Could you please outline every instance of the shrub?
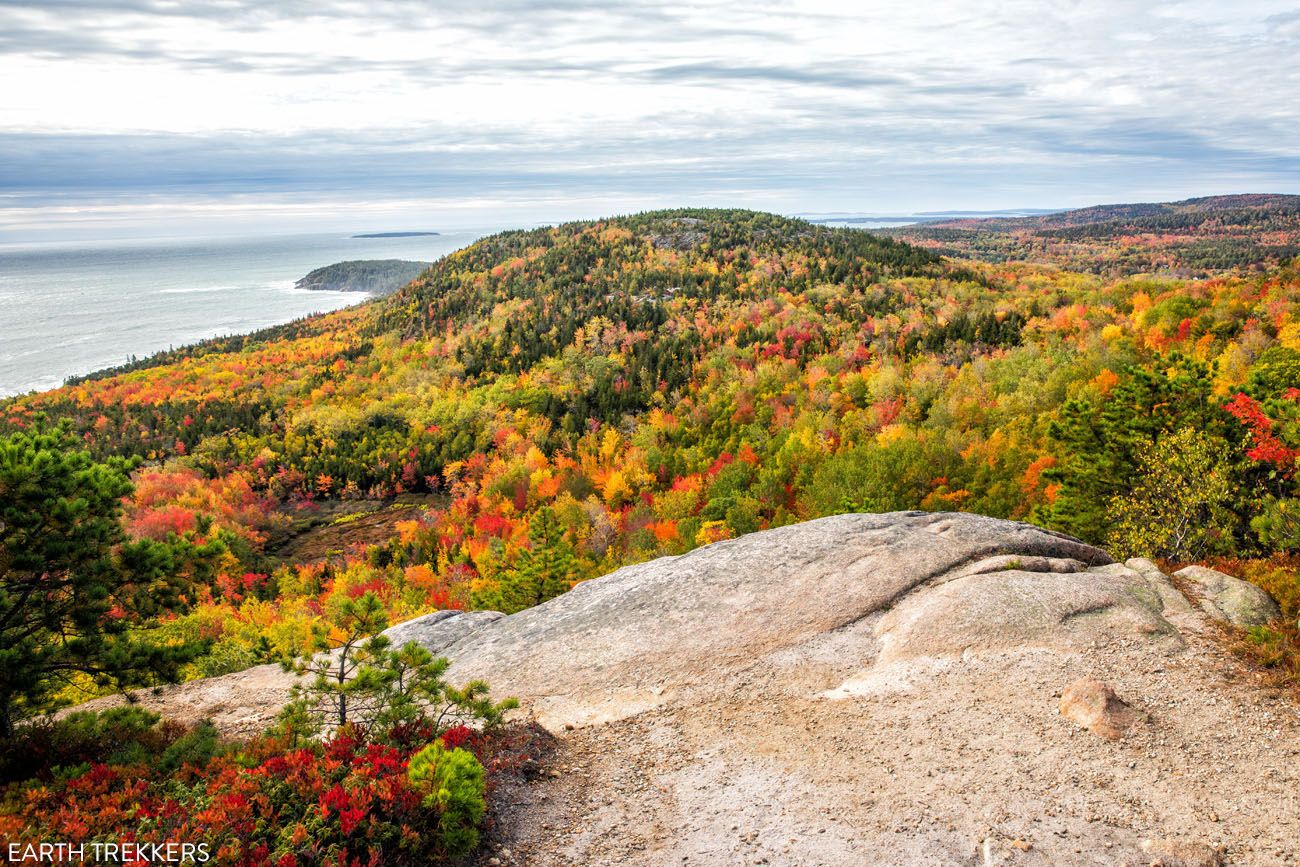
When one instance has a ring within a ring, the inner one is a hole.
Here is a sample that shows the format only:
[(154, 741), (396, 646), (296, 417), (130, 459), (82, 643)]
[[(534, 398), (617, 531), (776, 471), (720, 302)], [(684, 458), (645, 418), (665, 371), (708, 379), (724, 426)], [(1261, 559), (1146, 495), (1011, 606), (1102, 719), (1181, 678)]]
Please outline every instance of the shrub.
[(283, 741), (261, 738), (250, 742), (237, 754), (214, 758), (199, 772), (185, 764), (178, 775), (159, 766), (95, 764), (67, 777), (28, 786), (22, 798), (9, 798), (0, 809), (0, 826), (6, 818), (20, 818), (10, 841), (20, 843), (57, 839), (73, 843), (128, 839), (142, 843), (186, 842), (210, 845), (210, 864), (237, 867), (268, 864), (284, 865), (415, 863), (440, 863), (438, 814), (424, 807), (424, 796), (407, 779), (404, 753), (348, 734), (327, 743), (292, 750)]
[(485, 789), (485, 772), (479, 760), (468, 750), (457, 748), (446, 749), (440, 739), (412, 756), (408, 769), (408, 778), (416, 789), (424, 793), (423, 805), (437, 812), (437, 846), (447, 857), (460, 858), (474, 850), (478, 842), (478, 829), (486, 812)]
[(158, 714), (133, 706), (122, 706), (99, 711), (78, 711), (56, 720), (48, 718), (30, 721), (19, 726), (0, 754), (0, 781), (48, 777), (58, 769), (100, 762), (127, 764), (147, 760), (164, 752), (185, 730), (177, 726), (160, 726)]

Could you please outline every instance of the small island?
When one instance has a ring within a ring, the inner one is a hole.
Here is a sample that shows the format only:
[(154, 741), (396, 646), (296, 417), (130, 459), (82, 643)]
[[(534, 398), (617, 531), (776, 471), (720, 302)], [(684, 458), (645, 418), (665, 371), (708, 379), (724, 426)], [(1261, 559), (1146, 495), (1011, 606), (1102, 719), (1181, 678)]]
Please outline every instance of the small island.
[(388, 232), (356, 234), (350, 237), (357, 239), (368, 239), (399, 238), (433, 236), (438, 236), (440, 233), (432, 231), (397, 231), (395, 232)]
[(358, 260), (346, 261), (315, 269), (294, 284), (296, 288), (308, 290), (362, 292), (376, 294), (390, 294), (410, 282), (421, 274), (432, 263), (392, 259), (380, 260)]

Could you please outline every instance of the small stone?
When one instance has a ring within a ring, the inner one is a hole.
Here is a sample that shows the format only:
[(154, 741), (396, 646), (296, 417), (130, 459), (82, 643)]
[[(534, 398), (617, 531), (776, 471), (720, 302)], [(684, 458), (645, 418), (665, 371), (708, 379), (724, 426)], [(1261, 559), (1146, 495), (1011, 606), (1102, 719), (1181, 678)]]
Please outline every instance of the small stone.
[(1100, 736), (1112, 740), (1118, 740), (1139, 718), (1139, 714), (1120, 698), (1109, 685), (1091, 678), (1081, 678), (1065, 689), (1059, 704), (1059, 714)]

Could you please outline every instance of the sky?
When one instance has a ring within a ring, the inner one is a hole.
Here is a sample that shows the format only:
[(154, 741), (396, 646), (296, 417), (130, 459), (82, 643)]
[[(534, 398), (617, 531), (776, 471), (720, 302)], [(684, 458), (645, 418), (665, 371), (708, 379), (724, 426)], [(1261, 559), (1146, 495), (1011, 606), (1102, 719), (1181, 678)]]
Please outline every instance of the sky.
[(0, 0), (0, 240), (345, 229), (391, 230), (535, 223), (681, 205), (743, 206), (797, 214), (887, 214), (964, 209), (1053, 208), (1236, 192), (1300, 192), (1300, 3), (1265, 0), (1150, 2), (1130, 0), (894, 0), (678, 3), (569, 0)]

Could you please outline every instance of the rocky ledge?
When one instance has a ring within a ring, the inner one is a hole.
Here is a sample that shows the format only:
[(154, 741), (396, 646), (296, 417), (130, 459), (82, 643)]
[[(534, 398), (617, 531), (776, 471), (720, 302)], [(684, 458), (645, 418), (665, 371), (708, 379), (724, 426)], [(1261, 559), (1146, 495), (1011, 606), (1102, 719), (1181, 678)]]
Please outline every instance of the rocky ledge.
[[(1256, 687), (1211, 638), (1210, 616), (1231, 620), (1243, 588), (1199, 573), (1184, 579), (1209, 595), (1192, 603), (1149, 561), (1114, 562), (1100, 549), (1027, 525), (964, 514), (843, 515), (768, 531), (616, 571), (517, 615), (440, 612), (390, 629), (395, 641), (416, 640), (453, 659), (452, 680), (483, 677), (559, 737), (553, 774), (506, 794), (493, 861), (533, 865), (837, 864), (1295, 864), (1300, 833), (1300, 715), (1288, 698)], [(281, 704), (292, 679), (274, 666), (142, 694), (143, 703), (189, 720), (208, 716), (232, 733), (258, 730)]]

